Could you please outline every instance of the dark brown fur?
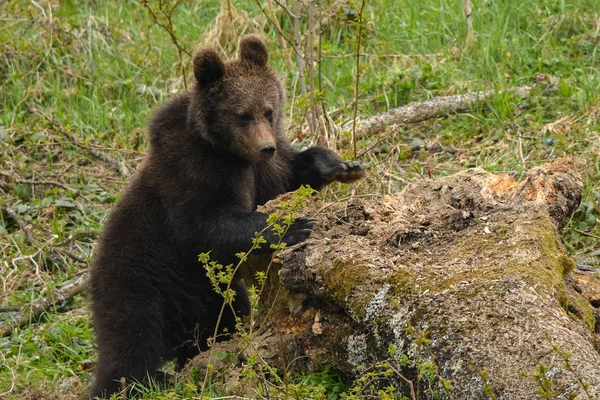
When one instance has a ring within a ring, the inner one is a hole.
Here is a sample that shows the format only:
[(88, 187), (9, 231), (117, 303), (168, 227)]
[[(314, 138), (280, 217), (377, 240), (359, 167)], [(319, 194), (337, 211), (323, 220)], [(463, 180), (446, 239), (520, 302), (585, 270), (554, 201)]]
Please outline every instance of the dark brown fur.
[[(189, 92), (173, 98), (158, 108), (149, 125), (151, 145), (142, 165), (111, 212), (103, 230), (91, 275), (92, 309), (97, 338), (98, 358), (90, 395), (101, 397), (119, 391), (119, 378), (142, 381), (154, 375), (164, 361), (176, 357), (181, 365), (200, 349), (206, 349), (206, 340), (213, 332), (223, 299), (214, 292), (198, 259), (198, 253), (211, 251), (211, 258), (225, 264), (236, 261), (234, 253), (249, 250), (254, 233), (265, 228), (267, 215), (256, 212), (256, 206), (307, 183), (317, 189), (334, 180), (348, 182), (365, 176), (361, 164), (342, 161), (335, 153), (325, 148), (315, 147), (299, 153), (292, 149), (283, 132), (284, 93), (276, 74), (267, 64), (268, 56), (264, 43), (252, 35), (241, 39), (239, 59), (225, 63), (212, 49), (201, 50), (194, 58), (195, 87)], [(298, 219), (283, 239), (289, 244), (300, 242), (310, 235), (312, 220)], [(243, 316), (249, 312), (248, 297), (242, 282), (236, 282), (236, 311)], [(234, 315), (227, 311), (219, 328), (232, 332), (235, 327)], [(267, 231), (266, 240), (276, 242), (275, 235)]]

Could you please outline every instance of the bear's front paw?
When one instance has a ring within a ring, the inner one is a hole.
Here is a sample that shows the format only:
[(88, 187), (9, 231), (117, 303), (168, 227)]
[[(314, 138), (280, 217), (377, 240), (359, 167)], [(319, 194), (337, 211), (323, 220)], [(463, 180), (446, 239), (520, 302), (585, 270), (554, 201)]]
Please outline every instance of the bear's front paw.
[(286, 243), (289, 246), (299, 243), (306, 240), (311, 234), (315, 219), (309, 218), (297, 218), (289, 227), (283, 237), (282, 242)]
[(356, 161), (345, 161), (347, 162), (342, 162), (334, 166), (330, 166), (330, 169), (323, 174), (323, 179), (328, 182), (338, 181), (344, 183), (351, 183), (363, 178), (366, 176), (366, 171), (364, 167), (360, 162)]

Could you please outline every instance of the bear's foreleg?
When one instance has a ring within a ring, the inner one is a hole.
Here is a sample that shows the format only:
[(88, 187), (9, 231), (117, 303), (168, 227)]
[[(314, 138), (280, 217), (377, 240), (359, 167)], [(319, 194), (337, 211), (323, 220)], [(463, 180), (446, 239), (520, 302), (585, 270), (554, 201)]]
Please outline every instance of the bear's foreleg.
[[(280, 239), (267, 225), (267, 214), (255, 212), (251, 213), (229, 212), (210, 217), (203, 218), (202, 226), (206, 229), (207, 248), (211, 249), (211, 259), (225, 265), (239, 261), (235, 256), (236, 253), (249, 251), (252, 247), (255, 236), (255, 232), (259, 232), (268, 242), (261, 246), (260, 252), (271, 252), (270, 244), (277, 244)], [(288, 229), (281, 241), (291, 245), (304, 241), (309, 237), (312, 231), (314, 220), (307, 218), (298, 218)]]

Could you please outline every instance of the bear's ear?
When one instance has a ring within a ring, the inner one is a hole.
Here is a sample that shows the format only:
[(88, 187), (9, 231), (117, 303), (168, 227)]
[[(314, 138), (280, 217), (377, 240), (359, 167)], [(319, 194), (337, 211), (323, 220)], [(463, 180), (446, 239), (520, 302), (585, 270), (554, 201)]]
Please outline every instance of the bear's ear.
[(267, 49), (263, 41), (259, 37), (252, 35), (247, 35), (242, 38), (240, 42), (240, 48), (239, 50), (241, 59), (251, 62), (259, 66), (266, 66), (268, 59), (268, 54)]
[(203, 49), (197, 52), (194, 57), (193, 62), (194, 73), (197, 80), (201, 87), (205, 87), (210, 85), (221, 79), (225, 73), (225, 65), (219, 54), (214, 50), (209, 48), (207, 49)]

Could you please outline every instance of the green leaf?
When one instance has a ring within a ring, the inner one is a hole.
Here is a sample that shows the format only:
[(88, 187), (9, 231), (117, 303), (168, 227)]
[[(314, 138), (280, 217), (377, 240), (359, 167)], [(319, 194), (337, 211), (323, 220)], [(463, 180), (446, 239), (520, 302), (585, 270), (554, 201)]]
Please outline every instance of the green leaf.
[(68, 199), (62, 198), (64, 199), (59, 199), (55, 201), (55, 206), (60, 207), (69, 208), (73, 208), (77, 207), (75, 203)]

